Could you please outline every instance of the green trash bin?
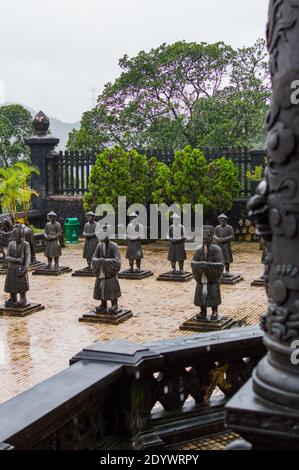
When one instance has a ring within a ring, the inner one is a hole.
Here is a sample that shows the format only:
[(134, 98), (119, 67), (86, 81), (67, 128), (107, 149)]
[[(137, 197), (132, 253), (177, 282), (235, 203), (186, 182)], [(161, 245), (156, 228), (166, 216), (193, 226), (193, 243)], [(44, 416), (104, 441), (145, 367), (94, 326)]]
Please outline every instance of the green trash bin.
[(79, 242), (79, 231), (80, 223), (78, 219), (79, 218), (66, 218), (65, 221), (64, 225), (65, 231), (65, 235), (66, 243), (71, 244), (75, 244)]

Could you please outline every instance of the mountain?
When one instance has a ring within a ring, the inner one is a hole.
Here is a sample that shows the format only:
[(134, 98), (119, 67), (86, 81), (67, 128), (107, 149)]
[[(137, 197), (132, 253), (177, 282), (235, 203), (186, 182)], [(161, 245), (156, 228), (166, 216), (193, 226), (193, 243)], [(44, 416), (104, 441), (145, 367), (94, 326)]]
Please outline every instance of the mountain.
[(49, 116), (50, 122), (50, 130), (52, 135), (60, 139), (60, 142), (58, 146), (58, 150), (65, 150), (68, 139), (68, 136), (70, 132), (74, 129), (79, 129), (80, 125), (80, 121), (73, 123), (69, 123), (61, 121), (58, 119)]
[[(53, 136), (59, 138), (60, 142), (56, 149), (57, 150), (65, 150), (68, 139), (68, 134), (74, 129), (79, 129), (80, 125), (80, 121), (73, 123), (69, 123), (65, 122), (53, 117), (49, 116), (50, 122), (50, 131)], [(31, 114), (34, 117), (38, 112), (29, 107), (25, 105), (23, 105)], [(14, 103), (5, 103), (6, 105), (11, 104), (16, 104)]]

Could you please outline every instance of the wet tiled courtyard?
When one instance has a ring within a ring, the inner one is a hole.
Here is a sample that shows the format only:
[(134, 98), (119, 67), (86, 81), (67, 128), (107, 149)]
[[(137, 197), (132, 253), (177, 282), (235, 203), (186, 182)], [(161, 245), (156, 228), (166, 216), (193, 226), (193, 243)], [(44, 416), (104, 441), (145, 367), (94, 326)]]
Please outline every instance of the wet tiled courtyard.
[[(122, 338), (135, 342), (142, 342), (192, 334), (179, 330), (179, 325), (197, 311), (193, 303), (195, 281), (184, 284), (157, 282), (155, 277), (169, 269), (166, 247), (158, 245), (147, 245), (145, 249), (144, 268), (150, 269), (155, 273), (154, 277), (139, 281), (121, 280), (122, 296), (119, 306), (132, 308), (133, 318), (119, 326), (79, 323), (78, 319), (81, 315), (92, 310), (96, 304), (93, 298), (94, 279), (74, 277), (68, 274), (55, 278), (29, 275), (31, 289), (28, 297), (31, 302), (42, 302), (45, 306), (45, 310), (24, 318), (0, 317), (0, 403), (49, 377), (67, 367), (70, 358), (84, 347), (94, 342)], [(251, 281), (261, 274), (262, 268), (260, 261), (261, 255), (256, 244), (242, 244), (234, 245), (235, 261), (232, 271), (244, 274), (244, 281), (236, 286), (222, 286), (223, 305), (220, 312), (244, 320), (248, 324), (256, 324), (266, 307), (266, 296), (263, 288), (251, 287)], [(85, 266), (82, 257), (83, 244), (64, 248), (61, 264), (70, 266), (74, 270)], [(0, 302), (7, 298), (3, 291), (5, 276), (0, 276)], [(185, 267), (190, 270), (190, 259)], [(128, 265), (123, 258), (123, 267)], [(124, 248), (120, 249), (124, 259)], [(44, 260), (41, 253), (39, 259)]]

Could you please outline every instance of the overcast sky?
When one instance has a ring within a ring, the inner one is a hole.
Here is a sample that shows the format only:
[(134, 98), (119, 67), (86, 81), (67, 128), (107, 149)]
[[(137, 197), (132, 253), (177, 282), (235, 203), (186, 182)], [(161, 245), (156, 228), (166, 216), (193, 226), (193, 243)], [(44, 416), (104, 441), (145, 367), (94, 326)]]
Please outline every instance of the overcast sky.
[(132, 57), (141, 50), (148, 50), (159, 45), (163, 42), (172, 43), (178, 40), (211, 42), (224, 41), (235, 47), (253, 44), (258, 37), (264, 37), (267, 14), (268, 0), (9, 0), (0, 0), (0, 100), (19, 102), (37, 110), (42, 109), (48, 114), (69, 122), (73, 122), (80, 119), (83, 112), (92, 106), (92, 95), (90, 89), (94, 87), (101, 91), (104, 84), (115, 79), (119, 75), (118, 60), (125, 53)]

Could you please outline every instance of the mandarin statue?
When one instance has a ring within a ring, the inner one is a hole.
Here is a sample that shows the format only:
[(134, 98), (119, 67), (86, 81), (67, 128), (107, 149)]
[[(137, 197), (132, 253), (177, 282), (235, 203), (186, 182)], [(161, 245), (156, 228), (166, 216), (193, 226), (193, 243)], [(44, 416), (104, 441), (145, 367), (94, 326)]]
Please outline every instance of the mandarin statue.
[(220, 247), (213, 243), (214, 228), (211, 226), (203, 226), (203, 244), (197, 248), (194, 254), (193, 259), (191, 264), (194, 277), (196, 281), (196, 289), (194, 303), (196, 306), (200, 307), (200, 311), (196, 319), (204, 321), (208, 320), (207, 313), (209, 307), (213, 310), (210, 319), (214, 321), (218, 320), (218, 308), (221, 303), (221, 297), (219, 281), (223, 273), (224, 267), (224, 261), (222, 251)]
[(225, 269), (224, 277), (229, 277), (227, 278), (234, 276), (230, 272), (230, 265), (233, 261), (233, 257), (231, 243), (235, 237), (234, 231), (232, 226), (228, 224), (228, 218), (225, 214), (221, 214), (218, 218), (219, 224), (215, 229), (214, 240), (217, 245), (221, 248), (223, 254)]
[(6, 254), (13, 228), (13, 222), (12, 220), (9, 216), (5, 215), (0, 217), (0, 250), (3, 256), (3, 261), (5, 261)]
[[(13, 229), (11, 234), (12, 238), (8, 246), (6, 259), (7, 265), (7, 271), (4, 290), (5, 292), (10, 294), (10, 299), (5, 302), (5, 307), (13, 307), (20, 308), (27, 305), (26, 293), (29, 289), (28, 270), (31, 260), (30, 245), (25, 239), (25, 234), (23, 226), (18, 223)], [(16, 299), (19, 293), (20, 300)]]
[[(92, 259), (92, 270), (96, 278), (94, 289), (94, 299), (101, 301), (100, 306), (96, 308), (96, 313), (116, 313), (119, 311), (118, 306), (118, 300), (121, 296), (121, 292), (117, 274), (120, 270), (121, 264), (121, 258), (119, 249), (117, 244), (109, 239), (109, 233), (110, 226), (105, 225), (97, 229), (97, 236), (100, 241), (98, 244)], [(111, 308), (108, 307), (108, 301), (111, 301)]]
[[(171, 263), (173, 273), (184, 274), (184, 263), (187, 258), (185, 248), (185, 242), (187, 238), (186, 231), (185, 227), (180, 224), (181, 218), (178, 214), (173, 214), (172, 218), (173, 224), (169, 227), (169, 231), (167, 237), (169, 241), (168, 259)], [(177, 271), (176, 267), (176, 263), (179, 263), (179, 271)]]
[(37, 264), (39, 262), (37, 262), (35, 246), (35, 241), (33, 232), (30, 226), (28, 224), (23, 226), (24, 230), (24, 234), (25, 240), (29, 244), (30, 248), (31, 256), (30, 264), (33, 265)]
[(136, 262), (136, 271), (139, 272), (141, 271), (141, 261), (143, 258), (143, 253), (141, 241), (144, 237), (144, 226), (137, 222), (138, 214), (134, 212), (129, 215), (130, 221), (127, 228), (127, 238), (128, 244), (127, 246), (126, 257), (129, 261), (130, 269), (132, 273), (134, 270), (134, 262)]
[(44, 231), (44, 238), (46, 239), (46, 243), (45, 256), (48, 260), (48, 269), (52, 269), (53, 258), (54, 260), (54, 269), (59, 269), (59, 259), (62, 253), (61, 249), (60, 240), (62, 235), (62, 231), (61, 224), (57, 220), (57, 215), (55, 212), (51, 211), (48, 215), (49, 222), (46, 225)]
[(96, 230), (97, 224), (95, 221), (95, 213), (92, 211), (90, 211), (85, 214), (87, 221), (84, 227), (83, 233), (83, 237), (85, 238), (83, 257), (87, 262), (87, 268), (86, 269), (91, 270), (91, 265), (92, 259), (98, 244), (98, 240), (96, 234)]

